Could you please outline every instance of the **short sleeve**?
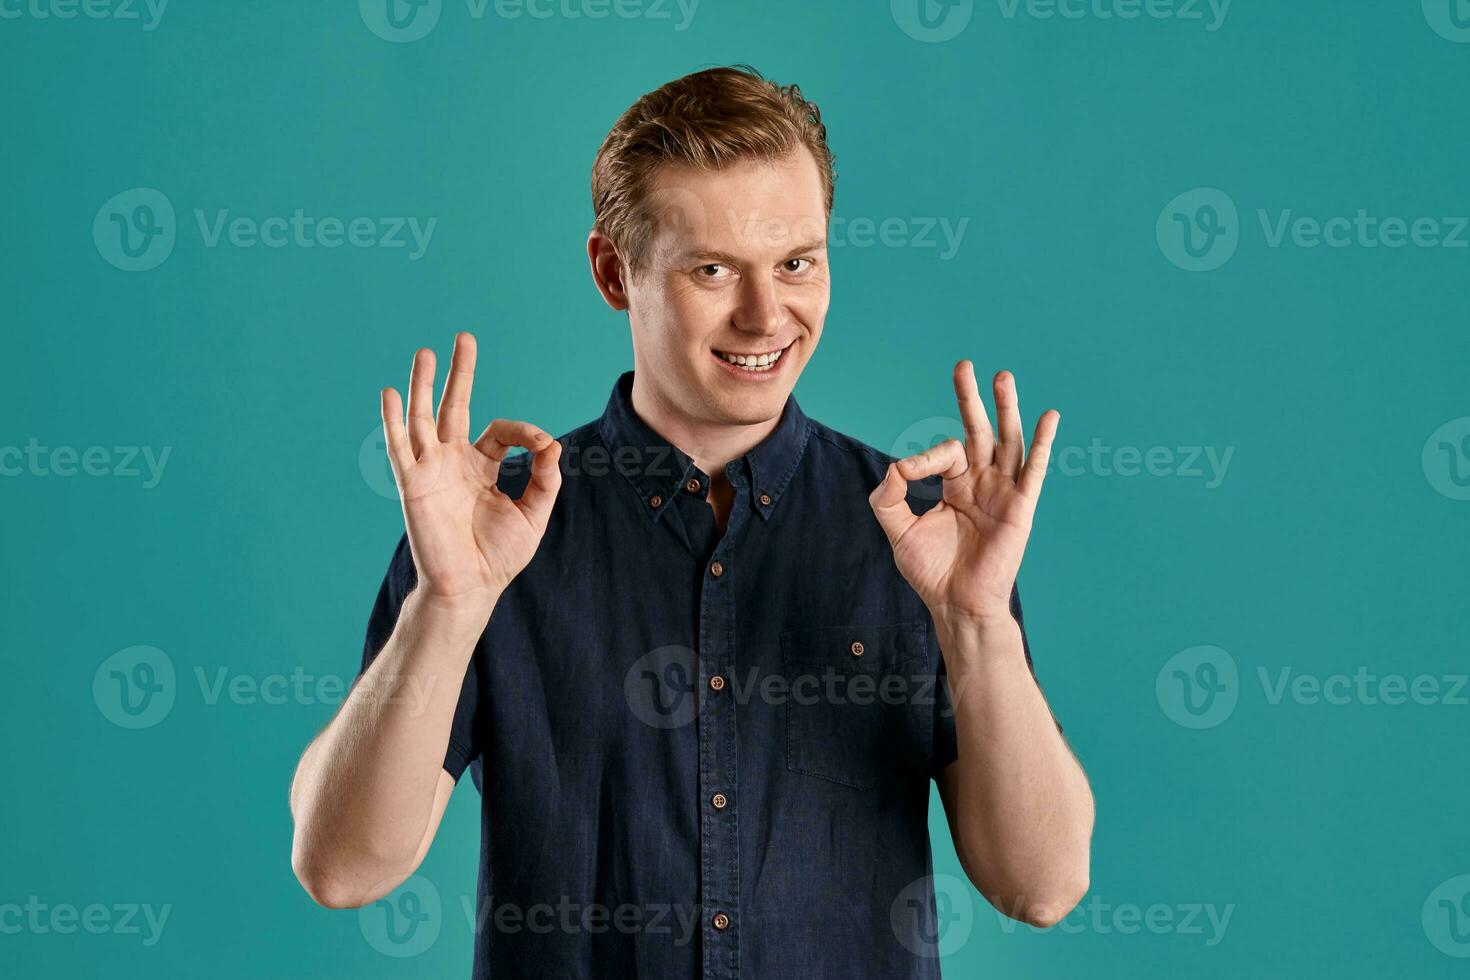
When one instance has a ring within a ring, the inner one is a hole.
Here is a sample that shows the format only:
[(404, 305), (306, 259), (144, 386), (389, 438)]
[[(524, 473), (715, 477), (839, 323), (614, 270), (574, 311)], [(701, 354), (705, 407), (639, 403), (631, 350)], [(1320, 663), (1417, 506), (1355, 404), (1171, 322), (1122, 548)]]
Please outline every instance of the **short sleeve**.
[[(933, 774), (936, 775), (958, 758), (957, 738), (954, 709), (947, 682), (947, 669), (942, 653), (938, 648), (938, 638), (935, 630), (930, 629), (931, 641), (935, 647), (938, 663), (935, 687), (935, 714), (933, 728)], [(1018, 590), (1013, 586), (1010, 601), (1010, 610), (1020, 629), (1026, 663), (1034, 678), (1035, 672), (1025, 626)], [(1057, 723), (1058, 732), (1062, 730), (1061, 724)]]
[[(359, 677), (366, 672), (391, 637), (405, 600), (417, 584), (416, 570), (408, 540), (405, 534), (400, 540), (381, 585), (368, 622)], [(475, 723), (478, 700), (478, 673), (476, 667), (477, 657), (472, 660), (463, 680), (452, 726), (443, 768), (457, 781), (465, 769), (479, 754)]]

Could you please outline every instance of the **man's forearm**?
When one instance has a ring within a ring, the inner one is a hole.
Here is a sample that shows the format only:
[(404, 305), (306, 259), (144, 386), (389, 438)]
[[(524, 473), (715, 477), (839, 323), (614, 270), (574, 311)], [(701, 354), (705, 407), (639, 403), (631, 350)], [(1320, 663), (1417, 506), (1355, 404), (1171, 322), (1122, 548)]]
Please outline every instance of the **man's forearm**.
[(953, 798), (951, 828), (963, 866), (977, 888), (1009, 916), (1046, 926), (1065, 915), (1086, 892), (1094, 808), (1086, 777), (1065, 742), (1026, 663), (1020, 628), (1012, 618), (994, 622), (935, 618), (956, 717), (958, 759), (944, 773), (941, 784)]
[(476, 642), (486, 623), (483, 603), (474, 608), (433, 600), (416, 591), (406, 598), (390, 639), (356, 684), (331, 724), (307, 747), (290, 789), (294, 821), (293, 864), (298, 877), (317, 900), (330, 905), (355, 905), (372, 899), (396, 886), (391, 879), (410, 874), (423, 854), (431, 821), (436, 818), (435, 801), (457, 702)]

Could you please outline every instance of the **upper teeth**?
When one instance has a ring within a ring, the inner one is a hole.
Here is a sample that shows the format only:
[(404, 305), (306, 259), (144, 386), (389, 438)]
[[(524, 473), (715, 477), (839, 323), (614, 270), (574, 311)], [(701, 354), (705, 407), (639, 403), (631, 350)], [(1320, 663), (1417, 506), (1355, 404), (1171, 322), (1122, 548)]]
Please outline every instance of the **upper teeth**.
[(734, 354), (717, 351), (720, 356), (729, 362), (744, 368), (755, 370), (767, 369), (775, 364), (784, 352), (784, 349), (773, 352), (756, 355), (748, 355)]

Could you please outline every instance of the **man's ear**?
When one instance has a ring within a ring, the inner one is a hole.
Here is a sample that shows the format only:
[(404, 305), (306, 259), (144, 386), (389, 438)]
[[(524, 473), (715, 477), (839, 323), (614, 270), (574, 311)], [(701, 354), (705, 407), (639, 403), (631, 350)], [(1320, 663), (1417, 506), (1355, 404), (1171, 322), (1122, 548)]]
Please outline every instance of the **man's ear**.
[(615, 310), (626, 310), (630, 307), (625, 279), (627, 271), (621, 257), (610, 239), (600, 231), (593, 229), (588, 235), (587, 248), (590, 270), (596, 286), (607, 304)]

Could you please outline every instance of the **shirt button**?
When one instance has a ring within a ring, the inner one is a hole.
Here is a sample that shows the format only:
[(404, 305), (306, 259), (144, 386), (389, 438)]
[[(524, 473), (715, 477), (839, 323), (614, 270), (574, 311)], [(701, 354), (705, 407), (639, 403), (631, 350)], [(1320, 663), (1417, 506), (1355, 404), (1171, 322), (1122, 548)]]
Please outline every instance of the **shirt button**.
[(728, 798), (723, 794), (716, 793), (712, 798), (711, 801), (712, 806), (718, 810), (722, 810), (728, 805)]
[(654, 495), (649, 500), (650, 507), (656, 509), (663, 503), (663, 498), (658, 495)]
[(762, 493), (759, 497), (759, 501), (762, 506), (770, 506), (772, 499), (768, 493)]
[(685, 489), (692, 494), (697, 494), (700, 490), (700, 484), (699, 480), (695, 478), (689, 479), (685, 485)]
[(865, 650), (864, 645), (859, 641), (853, 641), (850, 648), (851, 652), (854, 656), (862, 656)]
[(725, 913), (721, 912), (714, 915), (712, 921), (713, 927), (717, 930), (722, 931), (728, 928), (730, 924), (729, 918)]
[(722, 576), (724, 570), (723, 566), (720, 562), (716, 561), (711, 563), (710, 570), (713, 576), (717, 578)]
[(712, 690), (717, 692), (722, 690), (725, 686), (725, 680), (722, 675), (713, 675), (709, 681), (709, 685)]

